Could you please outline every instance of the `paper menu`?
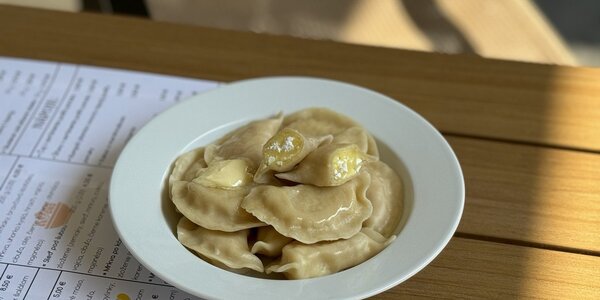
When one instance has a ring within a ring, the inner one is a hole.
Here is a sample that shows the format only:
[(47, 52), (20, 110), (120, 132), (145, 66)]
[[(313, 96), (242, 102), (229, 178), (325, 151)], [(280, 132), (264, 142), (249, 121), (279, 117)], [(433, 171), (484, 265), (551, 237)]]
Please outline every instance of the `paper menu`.
[(138, 263), (122, 244), (112, 225), (108, 212), (107, 195), (111, 171), (120, 151), (135, 132), (154, 116), (184, 98), (216, 87), (219, 83), (207, 81), (152, 74), (86, 66), (0, 57), (0, 299), (188, 299), (193, 298), (161, 280)]

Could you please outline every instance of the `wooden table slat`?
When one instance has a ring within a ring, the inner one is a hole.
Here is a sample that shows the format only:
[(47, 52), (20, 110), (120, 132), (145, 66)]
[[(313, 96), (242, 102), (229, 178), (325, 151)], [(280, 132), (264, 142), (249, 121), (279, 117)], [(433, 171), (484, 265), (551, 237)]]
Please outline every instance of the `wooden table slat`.
[(508, 299), (521, 298), (586, 299), (597, 299), (600, 294), (600, 257), (561, 252), (511, 245), (458, 238), (454, 238), (443, 252), (425, 269), (406, 282), (372, 299), (396, 299), (407, 297), (458, 299)]
[(467, 189), (465, 208), (458, 232), (548, 245), (553, 246), (593, 251), (600, 253), (600, 177), (600, 155), (532, 146), (456, 137), (447, 137), (461, 164)]
[(114, 67), (229, 81), (258, 76), (287, 75), (304, 75), (325, 77), (351, 82), (383, 92), (402, 101), (422, 114), (442, 131), (468, 135), (496, 138), (600, 151), (600, 89), (600, 69), (574, 68), (480, 59), (474, 56), (434, 54), (309, 40), (287, 37), (262, 35), (156, 22), (139, 19), (89, 14), (75, 14), (0, 6), (0, 54)]

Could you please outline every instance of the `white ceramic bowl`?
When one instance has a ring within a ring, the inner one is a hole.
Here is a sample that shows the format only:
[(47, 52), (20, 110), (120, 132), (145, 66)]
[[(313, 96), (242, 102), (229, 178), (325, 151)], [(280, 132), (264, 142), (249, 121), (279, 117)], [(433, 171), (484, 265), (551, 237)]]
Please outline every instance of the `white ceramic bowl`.
[[(115, 228), (131, 253), (145, 266), (162, 279), (191, 294), (210, 299), (343, 299), (364, 298), (384, 291), (406, 280), (424, 267), (436, 257), (451, 238), (458, 225), (464, 205), (464, 183), (459, 163), (447, 142), (426, 120), (402, 104), (376, 92), (345, 83), (322, 79), (291, 77), (280, 77), (248, 80), (229, 84), (185, 101), (162, 113), (140, 130), (131, 140), (121, 154), (114, 169), (110, 186), (110, 208)], [(210, 265), (190, 252), (177, 241), (175, 234), (175, 226), (178, 219), (164, 189), (170, 166), (177, 156), (193, 148), (208, 144), (227, 132), (252, 120), (265, 117), (281, 111), (287, 114), (300, 109), (315, 106), (326, 107), (349, 116), (360, 123), (374, 135), (378, 142), (382, 159), (400, 174), (405, 184), (405, 210), (396, 240), (376, 256), (357, 266), (332, 275), (307, 280), (276, 280), (255, 278), (232, 273)]]

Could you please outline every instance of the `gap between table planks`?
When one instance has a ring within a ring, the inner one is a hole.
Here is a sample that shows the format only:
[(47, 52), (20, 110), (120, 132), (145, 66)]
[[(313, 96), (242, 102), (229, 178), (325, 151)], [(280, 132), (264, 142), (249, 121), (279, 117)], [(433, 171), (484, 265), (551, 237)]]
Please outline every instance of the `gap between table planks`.
[(371, 299), (435, 298), (458, 299), (503, 299), (526, 298), (581, 299), (598, 299), (600, 284), (598, 280), (600, 276), (600, 257), (533, 248), (514, 245), (480, 241), (454, 237), (443, 252), (426, 268), (404, 283), (386, 292), (376, 296)]
[(446, 135), (447, 139), (458, 157), (465, 178), (466, 192), (465, 209), (457, 232), (475, 238), (482, 236), (497, 238), (512, 243), (568, 251), (600, 255), (600, 155), (591, 153), (461, 137)]

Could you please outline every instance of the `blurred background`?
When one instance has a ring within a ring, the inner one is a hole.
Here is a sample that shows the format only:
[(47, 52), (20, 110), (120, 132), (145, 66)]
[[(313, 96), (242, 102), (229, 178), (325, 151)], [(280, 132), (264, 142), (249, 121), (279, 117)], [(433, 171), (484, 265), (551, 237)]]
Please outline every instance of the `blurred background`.
[(134, 0), (0, 0), (0, 3), (67, 11), (126, 15), (160, 21), (201, 26), (343, 42), (367, 45), (446, 53), (465, 53), (490, 58), (564, 65), (589, 66), (600, 66), (600, 0), (577, 0), (573, 1), (555, 0), (393, 0), (305, 0), (301, 1), (283, 0)]

